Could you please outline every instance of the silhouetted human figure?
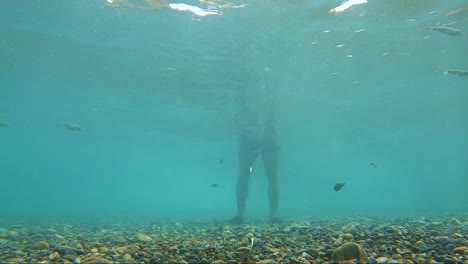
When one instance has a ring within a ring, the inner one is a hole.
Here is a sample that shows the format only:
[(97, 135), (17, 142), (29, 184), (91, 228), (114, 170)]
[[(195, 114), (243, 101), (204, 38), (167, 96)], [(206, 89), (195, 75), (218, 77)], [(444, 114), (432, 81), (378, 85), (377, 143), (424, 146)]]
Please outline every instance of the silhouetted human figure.
[(252, 174), (254, 165), (259, 158), (262, 159), (266, 176), (268, 180), (268, 194), (270, 214), (270, 220), (273, 222), (280, 222), (276, 215), (278, 207), (279, 199), (278, 156), (279, 147), (275, 124), (274, 112), (272, 108), (272, 103), (268, 102), (259, 106), (251, 105), (243, 99), (241, 112), (236, 116), (236, 120), (239, 127), (238, 152), (239, 163), (238, 166), (238, 176), (236, 189), (237, 214), (232, 220), (233, 223), (239, 224), (243, 223), (246, 204), (248, 194), (249, 180)]

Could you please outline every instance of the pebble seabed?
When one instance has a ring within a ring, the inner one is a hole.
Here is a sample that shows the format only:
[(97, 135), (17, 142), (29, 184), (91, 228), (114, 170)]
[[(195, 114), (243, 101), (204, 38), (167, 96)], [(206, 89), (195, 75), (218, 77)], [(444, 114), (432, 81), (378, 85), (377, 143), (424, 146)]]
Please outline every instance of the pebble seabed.
[[(373, 218), (365, 217), (343, 218), (307, 218), (285, 219), (281, 224), (271, 224), (263, 220), (248, 220), (242, 225), (232, 225), (224, 221), (206, 220), (164, 220), (114, 221), (25, 221), (0, 219), (0, 263), (178, 263), (362, 263), (360, 262), (393, 264), (400, 263), (468, 263), (468, 219), (466, 215), (456, 217), (450, 216), (402, 218)], [(359, 255), (359, 251), (347, 253), (345, 258), (335, 259), (335, 254), (344, 244), (354, 242), (365, 251), (364, 255)]]

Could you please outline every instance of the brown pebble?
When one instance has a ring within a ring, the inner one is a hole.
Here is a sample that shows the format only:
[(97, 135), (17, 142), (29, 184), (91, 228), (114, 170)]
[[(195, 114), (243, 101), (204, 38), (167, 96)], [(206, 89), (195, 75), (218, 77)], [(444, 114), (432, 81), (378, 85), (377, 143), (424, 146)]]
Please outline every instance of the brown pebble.
[(277, 262), (275, 260), (271, 259), (264, 259), (266, 260), (262, 260), (258, 262), (255, 263), (259, 264), (276, 264)]
[(342, 240), (348, 241), (346, 242), (352, 241), (354, 240), (354, 236), (350, 233), (345, 233), (340, 236), (344, 239)]
[(216, 261), (212, 261), (211, 264), (225, 264), (226, 262), (222, 260), (214, 260)]
[(454, 251), (452, 252), (457, 253), (461, 255), (464, 255), (468, 253), (468, 247), (464, 246), (459, 246), (461, 247), (457, 247), (452, 250)]
[(51, 253), (48, 257), (47, 256), (48, 260), (52, 261), (55, 260), (58, 256), (59, 258), (59, 254), (58, 252), (55, 252)]
[(116, 248), (117, 253), (122, 254), (127, 253), (127, 248), (125, 246), (121, 246)]
[(81, 264), (87, 264), (102, 263), (100, 264), (114, 263), (113, 261), (103, 258), (104, 257), (100, 257), (90, 256), (92, 257), (88, 257), (81, 260)]
[(34, 244), (33, 249), (40, 250), (47, 250), (49, 249), (49, 245), (47, 241), (40, 241)]
[(342, 261), (356, 259), (361, 262), (365, 263), (367, 259), (367, 255), (364, 250), (359, 244), (352, 242), (347, 242), (334, 250), (332, 254), (332, 260), (335, 261)]
[(153, 241), (153, 239), (147, 235), (142, 233), (140, 233), (136, 235), (136, 239), (141, 242), (149, 242)]
[(386, 263), (388, 262), (388, 258), (384, 257), (381, 257), (383, 256), (377, 258), (374, 260), (378, 263)]

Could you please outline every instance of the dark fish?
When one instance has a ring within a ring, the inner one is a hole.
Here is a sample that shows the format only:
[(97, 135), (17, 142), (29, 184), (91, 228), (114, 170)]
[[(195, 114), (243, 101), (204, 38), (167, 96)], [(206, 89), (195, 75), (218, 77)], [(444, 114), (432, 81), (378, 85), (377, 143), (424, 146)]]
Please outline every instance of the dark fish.
[(220, 187), (220, 185), (218, 184), (213, 183), (212, 185), (211, 183), (211, 187), (214, 188)]
[(375, 168), (377, 168), (377, 164), (372, 162), (373, 163), (370, 163), (371, 166)]
[(224, 163), (224, 159), (222, 157), (219, 161), (220, 164), (223, 164)]
[(344, 187), (345, 185), (345, 183), (337, 183), (336, 185), (335, 183), (334, 190), (334, 191), (338, 191)]
[(4, 122), (0, 122), (0, 127), (8, 127), (11, 125), (8, 123)]

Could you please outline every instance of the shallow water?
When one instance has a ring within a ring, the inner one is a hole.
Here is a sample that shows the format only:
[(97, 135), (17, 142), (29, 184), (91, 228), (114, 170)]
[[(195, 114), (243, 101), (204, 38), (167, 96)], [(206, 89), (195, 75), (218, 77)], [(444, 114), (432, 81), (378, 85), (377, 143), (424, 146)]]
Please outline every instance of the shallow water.
[[(9, 126), (0, 126), (0, 216), (26, 218), (152, 217), (157, 218), (188, 217), (229, 218), (235, 213), (235, 190), (237, 171), (237, 129), (233, 117), (240, 111), (242, 98), (261, 110), (269, 99), (274, 104), (280, 146), (280, 176), (281, 196), (279, 213), (280, 217), (350, 215), (387, 216), (430, 215), (444, 213), (459, 215), (467, 212), (468, 161), (468, 100), (467, 77), (443, 73), (448, 69), (468, 69), (466, 10), (446, 16), (449, 11), (464, 7), (464, 1), (392, 1), (388, 3), (372, 1), (338, 14), (329, 14), (329, 10), (339, 5), (339, 1), (258, 1), (251, 3), (233, 2), (232, 8), (214, 5), (219, 15), (199, 16), (160, 5), (155, 1), (106, 2), (81, 0), (68, 2), (50, 0), (38, 2), (22, 1), (1, 1), (0, 6), (0, 55), (0, 122)], [(253, 169), (246, 215), (251, 218), (268, 216), (267, 185), (262, 166), (259, 162)], [(461, 35), (453, 37), (427, 28), (447, 24), (462, 31)], [(67, 130), (60, 123), (76, 124), (82, 131)], [(339, 192), (333, 191), (333, 185), (347, 183)], [(190, 1), (190, 5), (207, 8), (207, 4)]]

